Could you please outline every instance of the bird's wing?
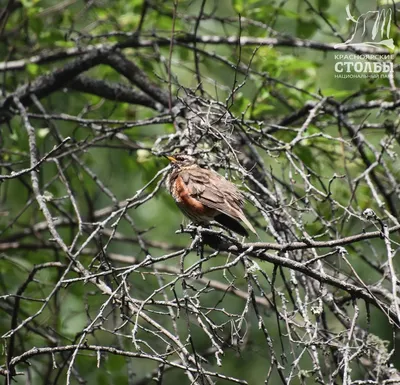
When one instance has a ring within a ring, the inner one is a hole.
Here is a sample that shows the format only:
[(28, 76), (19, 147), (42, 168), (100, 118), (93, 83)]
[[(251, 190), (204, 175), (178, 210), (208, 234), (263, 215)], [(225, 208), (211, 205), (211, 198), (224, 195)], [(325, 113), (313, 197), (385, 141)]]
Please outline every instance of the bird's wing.
[[(229, 215), (230, 205), (232, 205), (234, 209), (240, 210), (243, 204), (243, 198), (240, 192), (235, 185), (228, 181), (218, 174), (209, 170), (203, 169), (199, 170), (195, 169), (189, 169), (184, 171), (180, 174), (184, 182), (187, 186), (191, 196), (197, 199), (206, 206), (225, 212)], [(232, 213), (231, 216), (238, 216)]]
[(235, 219), (241, 220), (248, 226), (251, 231), (256, 232), (245, 216), (242, 210), (244, 202), (243, 196), (239, 190), (235, 185), (224, 178), (220, 175), (212, 171), (204, 169), (199, 170), (195, 169), (189, 169), (181, 172), (181, 176), (191, 195), (204, 205), (214, 209)]

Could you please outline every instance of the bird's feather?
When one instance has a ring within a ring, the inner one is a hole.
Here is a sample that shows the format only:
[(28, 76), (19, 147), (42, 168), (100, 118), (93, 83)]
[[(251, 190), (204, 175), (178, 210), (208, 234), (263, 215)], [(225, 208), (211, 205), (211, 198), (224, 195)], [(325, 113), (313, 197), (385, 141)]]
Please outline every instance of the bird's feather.
[[(240, 191), (235, 185), (224, 178), (220, 175), (210, 170), (193, 168), (189, 168), (181, 171), (180, 175), (190, 192), (192, 197), (196, 198), (199, 202), (206, 206), (216, 210), (221, 213), (231, 218), (235, 221), (236, 225), (221, 215), (222, 221), (219, 222), (227, 227), (244, 236), (244, 228), (237, 221), (243, 221), (246, 225), (253, 233), (257, 234), (254, 228), (245, 216), (242, 210), (244, 199)], [(231, 223), (233, 227), (228, 226), (228, 223)], [(218, 222), (218, 214), (215, 218)]]
[(240, 235), (247, 237), (248, 233), (246, 229), (242, 226), (240, 222), (233, 218), (225, 214), (221, 213), (219, 213), (219, 214), (215, 216), (214, 220), (224, 226)]

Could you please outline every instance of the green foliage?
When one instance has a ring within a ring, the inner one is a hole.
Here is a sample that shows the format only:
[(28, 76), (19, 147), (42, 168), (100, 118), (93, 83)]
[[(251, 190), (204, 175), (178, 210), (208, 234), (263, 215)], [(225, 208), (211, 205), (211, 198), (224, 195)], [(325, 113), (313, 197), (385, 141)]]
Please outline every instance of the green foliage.
[[(212, 348), (210, 336), (205, 334), (195, 313), (185, 312), (189, 299), (207, 315), (200, 320), (221, 325), (221, 330), (209, 329), (227, 339), (236, 328), (246, 331), (242, 340), (225, 349), (221, 372), (244, 379), (250, 384), (264, 383), (271, 358), (266, 346), (273, 345), (280, 362), (293, 363), (302, 345), (289, 341), (282, 314), (296, 327), (307, 323), (299, 314), (298, 298), (304, 298), (305, 308), (313, 301), (285, 267), (277, 273), (273, 264), (260, 260), (252, 273), (266, 286), (269, 300), (274, 293), (281, 313), (271, 315), (265, 307), (259, 319), (252, 310), (245, 314), (245, 327), (231, 314), (248, 311), (252, 302), (231, 294), (232, 288), (245, 291), (257, 289), (256, 297), (264, 295), (241, 262), (227, 268), (218, 268), (236, 257), (232, 251), (204, 260), (203, 271), (213, 271), (204, 276), (194, 271), (168, 286), (177, 276), (167, 268), (186, 269), (197, 262), (203, 250), (193, 246), (190, 250), (128, 274), (122, 286), (122, 271), (143, 262), (147, 257), (156, 259), (192, 244), (188, 234), (178, 234), (183, 218), (163, 184), (152, 198), (127, 208), (152, 193), (160, 179), (151, 180), (168, 162), (156, 156), (155, 141), (176, 131), (172, 123), (129, 126), (134, 121), (169, 116), (169, 106), (161, 112), (145, 106), (74, 89), (67, 83), (35, 101), (24, 101), (29, 122), (33, 124), (38, 156), (44, 162), (36, 167), (41, 195), (70, 256), (45, 226), (46, 219), (33, 193), (32, 171), (20, 177), (1, 181), (0, 226), (0, 283), (1, 291), (0, 335), (10, 330), (15, 296), (36, 266), (58, 261), (64, 265), (38, 270), (21, 295), (17, 324), (35, 314), (29, 328), (17, 333), (14, 357), (33, 347), (59, 346), (77, 343), (84, 334), (83, 344), (96, 344), (138, 353), (132, 335), (136, 321), (141, 349), (149, 355), (154, 347), (164, 359), (179, 362), (178, 354), (161, 338), (156, 321), (173, 331), (167, 300), (176, 315), (177, 335), (189, 351), (194, 347), (202, 354)], [(225, 148), (232, 157), (256, 152), (264, 173), (271, 177), (264, 187), (276, 198), (276, 207), (250, 207), (251, 220), (260, 224), (260, 241), (289, 242), (281, 234), (284, 225), (273, 233), (269, 231), (283, 214), (292, 209), (293, 235), (298, 242), (311, 236), (318, 240), (330, 240), (381, 228), (376, 222), (363, 220), (362, 211), (371, 208), (381, 219), (388, 221), (388, 205), (378, 188), (376, 193), (384, 204), (380, 205), (364, 176), (374, 172), (399, 209), (398, 193), (386, 172), (400, 179), (398, 109), (363, 109), (349, 116), (348, 124), (357, 128), (351, 135), (338, 123), (339, 107), (376, 101), (392, 103), (396, 92), (387, 79), (338, 80), (334, 78), (334, 58), (330, 51), (289, 44), (302, 38), (328, 44), (339, 42), (325, 20), (340, 30), (345, 18), (346, 1), (314, 0), (315, 13), (302, 1), (206, 1), (202, 18), (198, 18), (202, 1), (179, 1), (176, 15), (173, 2), (150, 1), (147, 8), (142, 0), (98, 2), (65, 2), (20, 0), (20, 7), (6, 17), (0, 44), (1, 60), (14, 64), (23, 59), (26, 65), (3, 73), (2, 99), (82, 57), (78, 52), (71, 53), (70, 48), (91, 52), (97, 47), (127, 42), (143, 21), (138, 39), (152, 44), (124, 48), (119, 51), (142, 70), (148, 81), (174, 97), (201, 96), (204, 100), (228, 106), (229, 113), (214, 120), (206, 113), (201, 126), (207, 136), (231, 115), (238, 126), (244, 122), (240, 136), (248, 147), (236, 148), (237, 142), (230, 142), (234, 124), (212, 143), (195, 143), (190, 133), (184, 142), (211, 155)], [(128, 383), (127, 361), (131, 364), (140, 383), (162, 362), (128, 358), (110, 353), (81, 350), (74, 365), (87, 383)], [(27, 130), (15, 105), (8, 123), (1, 126), (1, 174), (6, 175), (31, 167)], [(347, 257), (352, 267), (368, 285), (383, 278), (363, 259), (379, 257), (378, 269), (387, 263), (385, 244), (379, 239), (349, 248)], [(365, 341), (369, 355), (375, 348), (387, 359), (388, 320), (373, 309), (375, 321), (364, 311), (357, 320), (378, 335)], [(139, 89), (114, 68), (103, 63), (83, 72), (81, 76)], [(197, 35), (224, 39), (259, 38), (254, 45), (196, 43), (197, 55), (190, 37), (199, 21)], [(326, 260), (340, 281), (354, 279), (352, 271), (336, 252)], [(149, 326), (120, 300), (127, 295), (139, 302), (147, 298), (146, 311), (155, 323)], [(309, 357), (300, 359), (302, 369), (291, 377), (294, 384), (314, 384), (313, 363)], [(49, 380), (54, 381), (58, 372), (52, 365), (52, 357), (43, 354), (28, 361), (37, 373), (51, 373)], [(165, 373), (163, 384), (189, 383), (184, 371), (174, 369)], [(336, 320), (326, 320), (334, 336), (340, 344), (349, 331)], [(346, 291), (314, 282), (316, 291), (332, 290), (333, 296), (347, 296)], [(310, 104), (311, 108), (297, 120), (280, 125), (286, 119)], [(71, 351), (55, 354), (55, 362), (69, 363)], [(207, 356), (206, 367), (219, 372), (214, 354)], [(112, 300), (96, 286), (101, 281), (114, 292)], [(359, 135), (364, 135), (375, 148), (354, 144)], [(290, 288), (288, 304), (273, 291)], [(47, 159), (42, 159), (66, 138), (72, 139)], [(208, 280), (224, 284), (227, 288), (210, 291)], [(61, 384), (65, 379), (68, 366), (59, 365)], [(104, 223), (109, 214), (123, 208), (127, 210)], [(201, 74), (203, 95), (197, 80), (195, 59)], [(323, 322), (318, 316), (310, 313), (311, 325)], [(260, 40), (276, 38), (280, 44), (262, 44)], [(81, 274), (79, 263), (88, 268), (91, 277)], [(85, 331), (102, 309), (102, 314), (89, 332)], [(280, 383), (275, 366), (270, 383)], [(267, 345), (260, 319), (265, 322), (269, 339)], [(262, 271), (276, 280), (266, 285)], [(267, 250), (271, 255), (286, 255), (286, 251)], [(42, 61), (37, 59), (50, 54), (60, 57)], [(265, 192), (250, 191), (258, 200)], [(82, 246), (84, 250), (74, 259), (70, 257)], [(190, 104), (181, 115), (194, 113)], [(289, 363), (283, 372), (286, 377), (292, 369)], [(286, 194), (282, 200), (275, 197), (281, 190)], [(381, 163), (366, 170), (378, 157)], [(260, 165), (247, 165), (249, 173)], [(31, 383), (44, 383), (38, 375)], [(54, 117), (36, 116), (44, 111)], [(52, 292), (64, 273), (63, 282)], [(76, 374), (71, 383), (81, 382)], [(29, 370), (21, 363), (17, 370)], [(335, 350), (340, 359), (343, 348)], [(4, 339), (4, 352), (10, 340)], [(205, 257), (213, 254), (207, 247)], [(4, 353), (0, 365), (6, 364)]]

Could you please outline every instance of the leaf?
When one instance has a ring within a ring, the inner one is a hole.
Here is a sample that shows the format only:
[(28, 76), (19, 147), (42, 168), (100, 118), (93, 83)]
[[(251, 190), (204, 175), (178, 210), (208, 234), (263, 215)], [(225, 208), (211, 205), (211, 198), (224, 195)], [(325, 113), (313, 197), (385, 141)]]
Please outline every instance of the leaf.
[(42, 196), (45, 201), (48, 202), (53, 200), (54, 199), (54, 195), (50, 192), (51, 191), (45, 190)]
[(45, 138), (48, 134), (50, 132), (49, 128), (41, 128), (37, 130), (38, 136), (40, 138)]
[(36, 77), (38, 75), (39, 71), (39, 67), (38, 65), (33, 63), (30, 63), (26, 65), (26, 69), (28, 74), (32, 77)]
[(239, 14), (243, 14), (244, 8), (244, 2), (241, 0), (234, 0), (233, 3), (233, 7), (235, 11)]
[(38, 17), (30, 17), (29, 22), (30, 27), (35, 34), (39, 36), (42, 33), (44, 26), (43, 20)]
[(17, 142), (18, 142), (19, 138), (19, 137), (16, 131), (15, 130), (11, 133), (10, 138), (11, 140)]
[(297, 21), (296, 30), (296, 35), (301, 38), (309, 38), (315, 34), (315, 32), (319, 30), (320, 28), (319, 24), (314, 20), (304, 19), (300, 19)]
[(328, 9), (330, 5), (330, 0), (318, 0), (317, 3), (319, 10), (324, 11)]
[(139, 163), (143, 163), (149, 161), (152, 156), (151, 152), (147, 150), (143, 149), (139, 149), (138, 151), (137, 149), (137, 162)]
[(20, 1), (24, 8), (30, 8), (34, 7), (34, 5), (39, 1), (37, 0), (20, 0)]

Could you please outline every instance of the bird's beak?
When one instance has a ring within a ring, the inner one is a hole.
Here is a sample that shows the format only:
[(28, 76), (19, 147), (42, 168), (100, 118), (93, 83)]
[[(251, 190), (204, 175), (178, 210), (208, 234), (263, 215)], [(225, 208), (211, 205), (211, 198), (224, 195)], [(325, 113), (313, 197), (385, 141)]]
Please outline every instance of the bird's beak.
[(166, 156), (166, 157), (170, 162), (175, 163), (176, 161), (177, 160), (173, 157), (171, 156)]

